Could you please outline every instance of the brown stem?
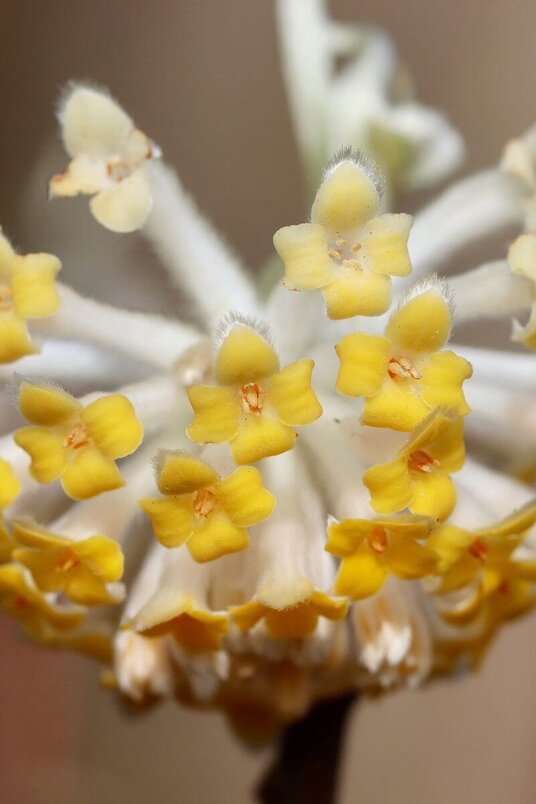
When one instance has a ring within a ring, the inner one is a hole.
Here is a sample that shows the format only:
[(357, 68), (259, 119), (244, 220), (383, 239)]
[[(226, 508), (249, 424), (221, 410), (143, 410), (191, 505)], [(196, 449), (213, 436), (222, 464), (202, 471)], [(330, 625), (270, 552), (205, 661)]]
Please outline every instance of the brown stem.
[(264, 804), (334, 804), (337, 790), (339, 763), (343, 744), (344, 728), (352, 704), (356, 699), (355, 694), (343, 697), (318, 704), (312, 711), (301, 720), (287, 727), (282, 736), (274, 761), (264, 776), (257, 791), (258, 801)]

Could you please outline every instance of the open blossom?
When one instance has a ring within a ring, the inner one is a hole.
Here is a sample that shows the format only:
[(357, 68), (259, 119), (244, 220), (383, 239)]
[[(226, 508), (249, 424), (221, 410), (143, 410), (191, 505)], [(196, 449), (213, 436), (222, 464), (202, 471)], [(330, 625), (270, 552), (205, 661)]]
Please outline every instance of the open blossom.
[(59, 388), (22, 382), (19, 392), (19, 402), (21, 413), (30, 421), (32, 426), (21, 428), (15, 434), (15, 442), (31, 456), (31, 474), (39, 483), (49, 483), (60, 478), (65, 492), (74, 499), (84, 499), (119, 487), (124, 483), (114, 460), (128, 455), (138, 447), (142, 439), (142, 429), (129, 400), (121, 395), (112, 395), (100, 398), (84, 406), (72, 396)]
[(407, 242), (412, 217), (403, 213), (378, 215), (381, 196), (375, 174), (370, 170), (365, 170), (350, 158), (351, 151), (343, 152), (326, 171), (326, 176), (318, 191), (311, 212), (311, 223), (284, 227), (274, 235), (274, 244), (285, 265), (285, 285), (296, 291), (322, 289), (329, 317), (333, 319), (342, 319), (360, 315), (375, 316), (387, 311), (391, 301), (391, 276), (406, 276), (412, 271), (407, 249)]
[[(271, 289), (261, 292), (204, 217), (169, 166), (150, 161), (158, 152), (107, 92), (73, 85), (61, 104), (62, 135), (71, 163), (50, 185), (54, 195), (90, 194), (93, 216), (113, 231), (141, 230), (161, 257), (173, 281), (189, 295), (196, 325), (99, 303), (53, 281), (60, 264), (46, 255), (15, 256), (7, 241), (0, 240), (0, 355), (16, 361), (17, 378), (0, 365), (2, 394), (16, 388), (19, 408), (28, 425), (0, 437), (0, 605), (40, 644), (82, 652), (104, 663), (103, 683), (139, 703), (172, 696), (188, 706), (221, 708), (239, 732), (256, 740), (268, 737), (320, 700), (347, 692), (409, 686), (478, 665), (499, 626), (532, 607), (536, 580), (534, 465), (534, 354), (466, 345), (458, 325), (483, 318), (515, 320), (513, 340), (534, 348), (536, 246), (527, 213), (527, 188), (519, 175), (533, 176), (536, 160), (529, 136), (505, 164), (455, 184), (413, 217), (389, 207), (405, 187), (428, 185), (453, 168), (456, 136), (442, 117), (407, 99), (394, 103), (388, 86), (398, 62), (385, 36), (372, 31), (348, 50), (357, 32), (336, 37), (321, 3), (282, 2), (278, 6), (289, 94), (311, 189), (315, 183), (311, 222), (281, 228), (273, 239), (284, 265)], [(507, 225), (518, 229), (508, 253), (500, 249), (496, 260), (445, 280), (436, 271), (465, 248), (486, 240)], [(384, 177), (367, 155), (346, 146), (320, 171), (317, 161), (344, 130), (356, 132), (361, 150), (372, 150)], [(25, 321), (43, 315), (43, 354), (30, 356)], [(318, 62), (305, 46), (313, 25), (329, 57)], [(336, 94), (341, 126), (333, 120), (326, 87)], [(347, 104), (355, 78), (357, 102), (350, 115)], [(339, 72), (329, 69), (340, 55), (347, 58)], [(309, 102), (318, 89), (322, 103)]]
[(146, 499), (140, 504), (151, 519), (156, 537), (166, 547), (178, 547), (185, 542), (192, 556), (196, 561), (210, 561), (223, 555), (245, 549), (249, 544), (247, 528), (269, 517), (275, 505), (275, 497), (263, 487), (261, 473), (253, 467), (240, 467), (223, 480), (211, 465), (184, 453), (163, 453), (160, 457), (157, 478), (159, 489), (166, 497)]
[(61, 267), (59, 260), (51, 254), (16, 255), (9, 241), (0, 231), (0, 363), (9, 363), (37, 351), (30, 337), (27, 326), (27, 320), (45, 318), (53, 315), (59, 308), (59, 299), (55, 286), (55, 278)]
[(336, 348), (341, 363), (336, 388), (348, 396), (365, 396), (361, 420), (363, 424), (407, 431), (413, 430), (434, 408), (441, 406), (450, 408), (460, 416), (467, 415), (469, 409), (462, 392), (462, 382), (472, 375), (471, 365), (463, 358), (450, 351), (441, 350), (449, 338), (452, 322), (452, 315), (449, 303), (441, 285), (436, 283), (421, 288), (417, 286), (410, 297), (391, 315), (383, 337), (356, 332), (345, 337)]
[(101, 91), (85, 86), (72, 86), (62, 100), (59, 113), (63, 143), (71, 161), (64, 172), (50, 179), (49, 190), (51, 197), (69, 197), (81, 194), (92, 196), (90, 203), (91, 212), (99, 223), (115, 232), (130, 232), (143, 226), (152, 208), (151, 189), (145, 166), (149, 160), (159, 156), (159, 150), (142, 131), (134, 127), (132, 120), (111, 97)]

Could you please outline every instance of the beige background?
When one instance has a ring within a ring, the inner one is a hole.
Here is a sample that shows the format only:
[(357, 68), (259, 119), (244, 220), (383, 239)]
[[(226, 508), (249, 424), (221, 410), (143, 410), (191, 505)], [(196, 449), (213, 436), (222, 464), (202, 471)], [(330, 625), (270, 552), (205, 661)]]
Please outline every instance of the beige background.
[[(59, 88), (72, 76), (108, 85), (142, 127), (156, 139), (201, 204), (253, 269), (270, 253), (272, 233), (278, 226), (303, 219), (303, 190), (279, 72), (271, 0), (0, 0), (0, 223), (24, 250), (53, 250), (64, 260), (64, 280), (97, 296), (173, 312), (184, 307), (170, 298), (165, 278), (143, 242), (106, 233), (90, 219), (84, 202), (46, 204), (46, 178), (63, 164), (51, 112)], [(72, 804), (160, 802), (241, 804), (252, 801), (250, 791), (269, 753), (252, 754), (238, 745), (217, 716), (194, 715), (170, 705), (138, 717), (127, 716), (109, 695), (98, 690), (96, 668), (77, 658), (40, 652), (14, 636), (8, 623), (0, 622), (0, 768), (5, 804)], [(480, 676), (458, 683), (444, 683), (417, 694), (401, 693), (362, 705), (354, 716), (345, 758), (341, 801), (345, 804), (532, 804), (536, 799), (536, 711), (535, 670), (536, 618), (509, 627), (494, 646)], [(536, 119), (536, 96), (534, 92), (536, 5), (532, 0), (426, 0), (339, 0), (331, 5), (339, 16), (370, 21), (388, 28), (415, 77), (421, 100), (442, 107), (467, 136), (469, 169), (478, 168), (496, 159), (504, 140)]]

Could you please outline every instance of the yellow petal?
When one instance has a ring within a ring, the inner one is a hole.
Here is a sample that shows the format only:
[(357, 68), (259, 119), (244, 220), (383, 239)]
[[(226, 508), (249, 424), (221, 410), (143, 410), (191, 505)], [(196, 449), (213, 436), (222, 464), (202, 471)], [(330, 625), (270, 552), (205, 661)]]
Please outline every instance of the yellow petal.
[(470, 378), (472, 374), (472, 367), (465, 359), (450, 351), (445, 351), (437, 354), (432, 354), (422, 367), (422, 396), (425, 402), (431, 407), (443, 406), (450, 409), (461, 417), (471, 412), (465, 399), (462, 388), (464, 380)]
[(343, 338), (335, 348), (341, 364), (339, 370), (336, 387), (339, 392), (349, 396), (373, 396), (380, 390), (387, 374), (387, 368), (391, 352), (391, 345), (388, 339), (381, 337), (359, 333), (354, 333)]
[(387, 576), (387, 569), (385, 563), (377, 558), (367, 547), (363, 547), (357, 552), (342, 560), (335, 582), (335, 590), (336, 594), (350, 597), (354, 599), (362, 599), (376, 593), (383, 585)]
[(219, 483), (216, 489), (217, 498), (232, 522), (239, 527), (244, 528), (254, 525), (270, 516), (276, 504), (276, 498), (264, 487), (262, 477), (259, 471), (253, 467), (244, 466), (238, 468), (224, 480)]
[(326, 550), (334, 555), (341, 557), (346, 557), (351, 555), (356, 552), (363, 542), (364, 538), (371, 532), (371, 523), (367, 520), (349, 519), (338, 522), (332, 522), (328, 527), (327, 533), (328, 537), (325, 547)]
[(142, 228), (148, 217), (153, 204), (149, 179), (144, 170), (138, 169), (111, 189), (101, 191), (90, 200), (90, 208), (93, 215), (98, 222), (106, 228), (116, 233), (128, 233)]
[(234, 460), (238, 464), (253, 463), (263, 458), (280, 454), (294, 447), (296, 434), (293, 428), (262, 415), (250, 415), (240, 427), (238, 433), (230, 444)]
[(64, 423), (81, 409), (80, 403), (72, 396), (60, 388), (52, 385), (34, 384), (25, 381), (20, 384), (19, 395), (19, 404), (22, 415), (33, 424), (44, 426), (52, 426)]
[(412, 486), (412, 497), (410, 507), (411, 511), (417, 514), (429, 516), (439, 520), (444, 520), (452, 513), (456, 500), (456, 490), (453, 482), (447, 473), (434, 469), (429, 473), (421, 473), (414, 475)]
[(232, 439), (238, 431), (241, 408), (236, 391), (231, 387), (208, 386), (194, 385), (186, 389), (190, 403), (193, 409), (195, 416), (194, 420), (187, 430), (188, 437), (193, 441), (201, 444), (212, 443), (220, 443)]
[(257, 601), (252, 601), (239, 606), (235, 606), (231, 608), (231, 616), (234, 623), (242, 630), (249, 630), (255, 626), (265, 615), (268, 609), (265, 605)]
[(384, 383), (381, 390), (374, 396), (365, 400), (361, 420), (364, 425), (379, 427), (388, 427), (395, 430), (404, 431), (411, 431), (428, 415), (429, 409), (414, 391), (412, 386), (403, 382), (399, 383), (389, 380)]
[(320, 616), (333, 621), (341, 620), (345, 617), (348, 610), (348, 601), (334, 598), (322, 592), (315, 591), (311, 598), (311, 602), (315, 607)]
[(143, 429), (137, 417), (132, 404), (125, 396), (119, 394), (107, 395), (89, 404), (80, 412), (80, 420), (85, 424), (100, 452), (108, 458), (119, 458), (130, 454), (138, 448), (143, 438)]
[(391, 280), (389, 276), (379, 274), (367, 269), (348, 268), (343, 266), (330, 284), (322, 289), (327, 308), (329, 318), (333, 320), (346, 319), (357, 315), (370, 316), (377, 316), (387, 311), (391, 303)]
[(30, 473), (33, 478), (41, 483), (48, 483), (60, 478), (66, 466), (66, 452), (63, 446), (63, 437), (47, 428), (35, 427), (26, 427), (15, 431), (14, 440), (16, 444), (28, 453), (31, 459)]
[(8, 463), (0, 458), (0, 511), (9, 506), (13, 502), (20, 492), (21, 488), (20, 482)]
[(265, 614), (265, 622), (268, 633), (275, 639), (281, 640), (290, 639), (304, 639), (311, 635), (315, 630), (317, 625), (319, 614), (314, 605), (309, 601), (305, 601), (290, 608), (279, 611), (274, 609), (267, 608)]
[(314, 361), (307, 359), (302, 359), (284, 368), (272, 376), (266, 387), (266, 392), (269, 403), (274, 407), (278, 418), (282, 423), (290, 425), (303, 425), (313, 422), (322, 415), (322, 408), (311, 386), (311, 379)]
[(311, 212), (312, 222), (323, 226), (336, 232), (342, 232), (360, 227), (367, 221), (376, 215), (379, 205), (379, 195), (372, 182), (363, 170), (350, 161), (343, 161), (330, 171), (318, 190)]
[(155, 536), (162, 545), (169, 548), (179, 547), (189, 539), (193, 531), (193, 507), (191, 498), (170, 497), (168, 498), (155, 498), (140, 500), (140, 506), (150, 518)]
[(162, 452), (159, 461), (157, 483), (162, 494), (173, 495), (187, 494), (215, 484), (219, 481), (219, 474), (207, 463), (186, 453), (178, 452)]
[(77, 542), (73, 545), (73, 549), (91, 572), (102, 581), (106, 583), (116, 582), (122, 577), (124, 568), (124, 557), (120, 546), (114, 539), (101, 535), (95, 535)]
[(408, 237), (412, 222), (411, 215), (400, 213), (398, 214), (386, 214), (368, 221), (364, 229), (361, 241), (362, 251), (361, 253), (367, 267), (376, 273), (394, 276), (408, 276), (411, 272), (412, 268), (407, 246)]
[(501, 539), (512, 535), (523, 534), (536, 523), (536, 503), (532, 501), (516, 511), (498, 523), (474, 532), (475, 534), (486, 535)]
[(55, 278), (61, 267), (60, 261), (53, 255), (43, 253), (14, 257), (10, 267), (14, 309), (17, 315), (23, 318), (38, 318), (50, 316), (57, 312), (60, 302), (55, 285)]
[(389, 571), (398, 577), (410, 580), (424, 577), (434, 573), (437, 565), (437, 559), (431, 547), (423, 545), (408, 537), (393, 534), (385, 558)]
[(249, 546), (248, 531), (233, 524), (225, 512), (221, 511), (213, 511), (200, 526), (195, 529), (187, 543), (188, 549), (194, 560), (201, 563), (214, 560), (224, 555), (244, 550)]
[(445, 567), (441, 564), (441, 582), (437, 592), (440, 594), (446, 594), (462, 588), (472, 583), (482, 567), (481, 562), (468, 553), (462, 556), (453, 564)]
[(422, 450), (438, 462), (442, 470), (449, 472), (457, 471), (462, 468), (465, 460), (465, 447), (463, 437), (463, 419), (458, 417), (447, 414), (439, 410), (434, 410), (418, 427), (401, 452), (401, 454), (407, 457), (413, 452)]
[(452, 322), (452, 315), (449, 306), (441, 294), (436, 289), (430, 289), (410, 299), (390, 317), (385, 333), (388, 338), (392, 341), (396, 349), (417, 353), (427, 353), (434, 352), (442, 348), (449, 338)]
[(232, 328), (219, 349), (215, 367), (216, 381), (221, 385), (236, 385), (240, 386), (261, 380), (274, 374), (279, 368), (279, 360), (274, 350), (267, 340), (253, 329), (247, 326), (236, 324)]
[(29, 354), (33, 354), (37, 351), (31, 342), (25, 322), (12, 312), (0, 312), (0, 363), (8, 363), (13, 362)]
[(99, 450), (91, 447), (87, 447), (76, 451), (65, 468), (61, 480), (62, 485), (67, 495), (76, 500), (82, 500), (90, 498), (102, 493), (122, 487), (124, 483), (123, 479), (113, 460), (102, 455)]
[(306, 290), (322, 288), (329, 284), (333, 280), (334, 269), (328, 253), (328, 245), (325, 231), (322, 226), (313, 224), (302, 224), (280, 228), (275, 234), (273, 240), (275, 248), (284, 263), (285, 273), (284, 284), (291, 290)]
[(399, 511), (409, 506), (412, 500), (412, 484), (406, 461), (401, 459), (392, 462), (378, 465), (372, 467), (364, 473), (362, 479), (364, 484), (368, 489), (371, 495), (371, 506), (377, 512), (387, 514)]

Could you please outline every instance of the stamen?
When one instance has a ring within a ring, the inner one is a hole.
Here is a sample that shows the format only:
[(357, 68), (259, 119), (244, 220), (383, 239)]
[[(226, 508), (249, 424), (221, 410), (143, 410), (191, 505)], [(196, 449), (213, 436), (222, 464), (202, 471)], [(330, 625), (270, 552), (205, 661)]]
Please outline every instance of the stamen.
[(68, 548), (62, 554), (56, 565), (56, 570), (59, 572), (67, 572), (76, 567), (80, 564), (80, 560), (74, 551)]
[(193, 502), (194, 514), (197, 519), (206, 518), (213, 510), (217, 502), (216, 494), (208, 489), (202, 489), (195, 493)]
[(264, 403), (264, 391), (262, 386), (257, 383), (249, 383), (241, 387), (242, 403), (244, 411), (258, 414), (262, 411)]
[(421, 379), (422, 375), (411, 363), (407, 357), (400, 357), (398, 358), (391, 358), (388, 365), (388, 375), (395, 381), (403, 381), (413, 379)]
[(469, 548), (469, 553), (474, 557), (482, 561), (486, 560), (488, 553), (488, 549), (485, 543), (482, 538), (477, 538), (471, 545)]
[(345, 239), (337, 239), (328, 251), (328, 256), (335, 262), (344, 267), (356, 270), (362, 270), (360, 263), (355, 257), (357, 252), (361, 249), (361, 244), (357, 242), (352, 242)]
[(12, 305), (12, 291), (10, 286), (6, 284), (0, 284), (0, 311), (6, 311), (11, 309)]
[(128, 164), (123, 160), (117, 157), (116, 157), (107, 161), (106, 168), (108, 177), (114, 181), (119, 182), (131, 175), (131, 170)]
[(86, 427), (81, 423), (76, 423), (71, 431), (64, 441), (62, 447), (67, 448), (77, 449), (89, 445), (90, 441), (90, 435)]
[(439, 467), (439, 461), (438, 461), (422, 450), (418, 450), (411, 453), (408, 458), (407, 464), (409, 470), (422, 473), (431, 473), (434, 467)]
[(388, 545), (388, 538), (385, 529), (378, 526), (373, 529), (367, 538), (368, 543), (371, 549), (378, 554), (384, 554)]

